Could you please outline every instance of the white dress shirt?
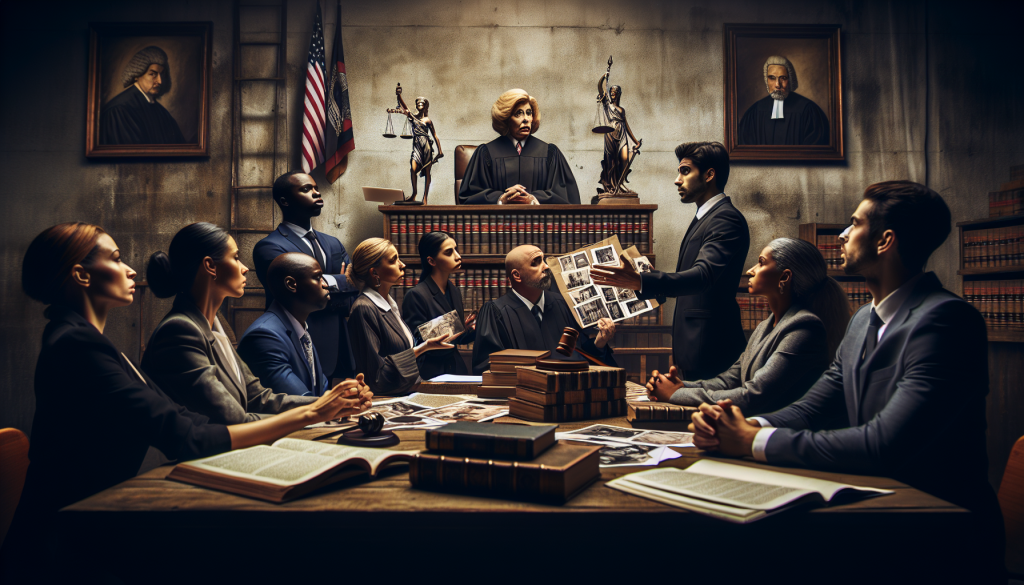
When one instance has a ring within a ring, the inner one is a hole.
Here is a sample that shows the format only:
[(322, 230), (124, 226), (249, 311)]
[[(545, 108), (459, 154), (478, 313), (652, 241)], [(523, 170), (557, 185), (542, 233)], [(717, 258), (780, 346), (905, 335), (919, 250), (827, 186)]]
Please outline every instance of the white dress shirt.
[[(377, 307), (386, 312), (393, 310), (411, 347), (416, 347), (414, 341), (413, 335), (401, 317), (400, 312), (397, 305), (390, 295), (386, 297), (382, 296), (376, 291), (371, 288), (367, 288), (362, 291)], [(424, 341), (421, 346), (425, 345), (427, 341)]]
[[(876, 341), (881, 340), (890, 322), (910, 295), (919, 280), (924, 276), (923, 272), (906, 282), (879, 302), (872, 301), (872, 307), (883, 323), (879, 328)], [(754, 421), (762, 427), (755, 436), (752, 446), (752, 455), (757, 461), (767, 462), (765, 453), (768, 440), (775, 430), (766, 419), (758, 416), (748, 420)]]
[[(535, 304), (531, 302), (519, 293), (515, 289), (511, 289), (514, 294), (523, 302), (531, 313), (533, 308)], [(544, 305), (544, 294), (542, 291), (541, 295), (536, 304), (541, 314), (541, 318), (543, 319)]]
[[(301, 340), (304, 335), (308, 335), (308, 326), (304, 323), (299, 322), (289, 311), (275, 300), (272, 304), (277, 306), (288, 318), (289, 324), (296, 335), (297, 339)], [(317, 394), (317, 373), (315, 370), (315, 360), (314, 363), (314, 370), (311, 377), (311, 390), (314, 396)], [(300, 357), (307, 359), (303, 353)], [(310, 340), (312, 340), (310, 335)]]
[[(525, 139), (520, 141), (511, 135), (507, 137), (513, 142), (513, 147), (518, 147), (524, 149), (529, 136)], [(529, 204), (534, 205), (539, 205), (539, 200), (538, 202), (535, 197), (534, 200)], [(499, 200), (497, 205), (503, 205), (503, 202)]]
[(224, 330), (218, 317), (213, 320), (212, 331), (214, 335), (216, 342), (219, 346), (221, 352), (232, 364), (235, 377), (241, 387), (245, 389), (245, 384), (241, 374), (240, 368), (234, 356), (231, 343)]
[[(303, 228), (295, 224), (283, 221), (281, 225), (293, 232), (306, 246), (312, 254), (314, 251), (311, 242), (304, 236), (308, 233), (314, 230)], [(337, 287), (337, 282), (333, 275), (323, 274), (324, 278), (330, 286)], [(327, 255), (317, 239), (317, 246), (322, 256), (326, 262)], [(327, 268), (321, 267), (325, 272)]]

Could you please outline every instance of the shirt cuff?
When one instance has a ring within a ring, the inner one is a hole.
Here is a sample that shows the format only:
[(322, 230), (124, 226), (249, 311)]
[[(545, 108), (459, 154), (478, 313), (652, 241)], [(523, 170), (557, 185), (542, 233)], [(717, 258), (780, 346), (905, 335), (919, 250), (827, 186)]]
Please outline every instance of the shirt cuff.
[(503, 203), (500, 199), (497, 203), (497, 205), (503, 205)]
[(768, 441), (770, 437), (777, 429), (772, 427), (767, 427), (759, 430), (755, 436), (752, 446), (752, 455), (754, 459), (760, 462), (767, 462), (766, 451)]
[(338, 287), (337, 281), (333, 275), (328, 275), (324, 274), (323, 277), (325, 279), (329, 286), (334, 287)]
[(767, 419), (760, 417), (753, 417), (746, 419), (749, 421), (755, 421), (763, 428), (768, 428), (773, 426)]

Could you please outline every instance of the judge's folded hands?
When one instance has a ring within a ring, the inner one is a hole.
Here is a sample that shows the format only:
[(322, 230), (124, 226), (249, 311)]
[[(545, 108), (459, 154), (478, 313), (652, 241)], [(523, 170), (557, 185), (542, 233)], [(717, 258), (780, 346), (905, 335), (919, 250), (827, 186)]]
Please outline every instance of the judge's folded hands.
[(323, 422), (349, 416), (358, 415), (371, 407), (373, 394), (368, 386), (364, 382), (364, 375), (359, 373), (355, 379), (348, 379), (336, 385), (308, 407), (308, 415), (316, 422)]
[(683, 380), (679, 378), (676, 366), (671, 366), (667, 374), (654, 370), (646, 385), (648, 397), (651, 401), (669, 402), (671, 397), (679, 388), (683, 387)]
[(729, 456), (751, 456), (754, 438), (760, 428), (758, 424), (750, 422), (744, 417), (740, 409), (727, 399), (719, 401), (715, 404), (700, 404), (698, 413), (693, 415), (689, 430), (694, 433), (694, 444), (699, 448)]
[(532, 204), (537, 202), (536, 198), (528, 192), (524, 186), (518, 184), (507, 188), (499, 199), (499, 203), (504, 204)]

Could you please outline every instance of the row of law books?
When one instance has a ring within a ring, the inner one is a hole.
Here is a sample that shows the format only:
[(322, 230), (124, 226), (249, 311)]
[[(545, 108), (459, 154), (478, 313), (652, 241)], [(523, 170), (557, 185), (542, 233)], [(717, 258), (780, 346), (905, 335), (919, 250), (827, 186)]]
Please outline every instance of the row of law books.
[(742, 327), (744, 331), (752, 331), (764, 320), (771, 314), (766, 298), (759, 296), (755, 296), (745, 292), (739, 292), (736, 297), (740, 310)]
[(816, 245), (825, 260), (828, 269), (833, 270), (841, 268), (843, 263), (841, 256), (841, 247), (838, 235), (825, 235), (819, 234), (816, 238)]
[(624, 249), (635, 245), (642, 254), (649, 254), (649, 215), (644, 213), (583, 214), (394, 214), (389, 216), (390, 240), (402, 255), (418, 254), (418, 244), (423, 235), (437, 230), (454, 234), (461, 254), (480, 254), (503, 255), (519, 245), (536, 245), (549, 254), (564, 254), (584, 246), (596, 243), (617, 234)]
[(1018, 225), (995, 228), (966, 231), (963, 235), (963, 264), (965, 268), (976, 268), (1014, 266), (1024, 263), (1024, 250), (1022, 250), (1022, 241), (1024, 241), (1024, 226)]
[(872, 301), (872, 297), (866, 286), (865, 281), (840, 281), (839, 283), (846, 294), (849, 302), (850, 310), (851, 314), (855, 313), (861, 306)]
[[(507, 293), (509, 289), (507, 279), (503, 268), (474, 268), (451, 274), (451, 278), (455, 285), (459, 287), (462, 294), (465, 315), (468, 317), (471, 312), (479, 311), (484, 303), (494, 300)], [(420, 271), (407, 265), (403, 281), (392, 289), (393, 296), (400, 308), (406, 292), (420, 282)], [(639, 325), (658, 325), (658, 311), (647, 311), (649, 312), (624, 320), (618, 324)]]
[(992, 192), (989, 193), (989, 217), (999, 217), (1003, 216), (1016, 215), (1024, 213), (1024, 189), (1018, 188)]
[(987, 326), (992, 329), (1024, 330), (1024, 280), (1014, 280), (980, 281), (964, 281), (964, 298), (979, 310), (984, 318)]

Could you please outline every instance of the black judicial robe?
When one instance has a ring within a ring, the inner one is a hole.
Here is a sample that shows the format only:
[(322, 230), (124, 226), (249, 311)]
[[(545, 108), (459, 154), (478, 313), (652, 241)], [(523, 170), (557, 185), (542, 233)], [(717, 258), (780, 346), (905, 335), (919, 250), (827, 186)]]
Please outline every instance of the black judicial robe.
[(467, 166), (458, 196), (460, 204), (495, 204), (507, 188), (519, 183), (542, 204), (580, 204), (579, 190), (571, 169), (564, 156), (554, 144), (548, 144), (531, 135), (526, 143), (520, 156), (509, 137), (500, 137), (477, 148)]
[(743, 116), (738, 125), (738, 140), (740, 145), (828, 145), (830, 138), (830, 125), (824, 111), (814, 102), (792, 91), (783, 104), (784, 119), (771, 119), (775, 99), (768, 96), (754, 103)]
[[(412, 333), (417, 344), (424, 342), (419, 334), (418, 327), (427, 321), (456, 310), (459, 320), (465, 323), (464, 308), (461, 290), (449, 280), (447, 286), (448, 294), (442, 292), (432, 278), (428, 277), (405, 293), (401, 309), (403, 319)], [(420, 375), (425, 381), (443, 374), (468, 375), (465, 363), (457, 348), (428, 351), (417, 358)], [(467, 330), (452, 342), (463, 345), (475, 342), (476, 331)]]
[(171, 114), (157, 101), (150, 103), (138, 88), (133, 85), (108, 102), (104, 107), (101, 115), (100, 138), (100, 145), (145, 144), (182, 144), (186, 141), (177, 123)]
[[(512, 290), (495, 300), (485, 303), (481, 308), (477, 318), (476, 339), (473, 350), (473, 371), (478, 375), (489, 369), (489, 357), (491, 353), (508, 349), (548, 350), (554, 351), (565, 327), (579, 328), (568, 305), (558, 294), (546, 291), (543, 296), (543, 324), (538, 324), (536, 319), (520, 298)], [(577, 344), (578, 348), (609, 366), (616, 366), (610, 344), (600, 350), (585, 331), (581, 331)], [(571, 359), (581, 360), (586, 359), (575, 351)]]

